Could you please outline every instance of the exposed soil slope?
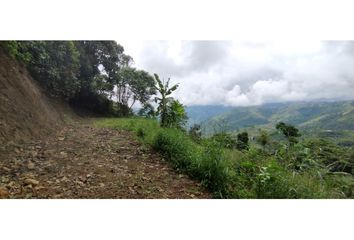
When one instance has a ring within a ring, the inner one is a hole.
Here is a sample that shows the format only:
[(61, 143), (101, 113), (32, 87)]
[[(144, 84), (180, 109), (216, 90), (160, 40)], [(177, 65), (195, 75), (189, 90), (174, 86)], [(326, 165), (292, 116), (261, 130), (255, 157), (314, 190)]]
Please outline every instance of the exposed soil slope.
[(201, 189), (200, 185), (184, 175), (176, 173), (159, 155), (143, 149), (130, 132), (107, 129), (94, 128), (89, 124), (79, 124), (68, 126), (56, 134), (43, 141), (33, 141), (7, 148), (6, 159), (0, 162), (0, 195), (4, 198), (210, 198), (209, 194)]
[(0, 47), (0, 145), (10, 142), (24, 141), (37, 138), (41, 136), (45, 136), (54, 131), (63, 121), (63, 115), (59, 112), (64, 111), (65, 105), (47, 97), (35, 81), (31, 77), (24, 67), (19, 64), (4, 53)]

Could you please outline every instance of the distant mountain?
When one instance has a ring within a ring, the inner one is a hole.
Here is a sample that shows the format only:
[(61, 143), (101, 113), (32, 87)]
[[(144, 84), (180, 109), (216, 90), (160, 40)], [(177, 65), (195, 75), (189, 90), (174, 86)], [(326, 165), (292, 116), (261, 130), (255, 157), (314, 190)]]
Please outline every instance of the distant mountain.
[(205, 106), (194, 106), (186, 108), (190, 118), (190, 124), (197, 123), (201, 124), (206, 134), (211, 134), (222, 129), (230, 132), (234, 132), (246, 128), (257, 128), (274, 129), (275, 124), (281, 121), (292, 124), (304, 131), (309, 132), (325, 132), (329, 133), (335, 131), (354, 131), (354, 100), (349, 101), (333, 102), (305, 102), (283, 103), (267, 104), (259, 106), (241, 107)]
[(189, 122), (188, 120), (189, 125), (192, 125), (196, 123), (200, 123), (209, 119), (213, 117), (224, 113), (233, 109), (233, 107), (227, 107), (220, 105), (208, 105), (204, 106), (191, 106), (186, 108), (186, 111), (189, 118)]

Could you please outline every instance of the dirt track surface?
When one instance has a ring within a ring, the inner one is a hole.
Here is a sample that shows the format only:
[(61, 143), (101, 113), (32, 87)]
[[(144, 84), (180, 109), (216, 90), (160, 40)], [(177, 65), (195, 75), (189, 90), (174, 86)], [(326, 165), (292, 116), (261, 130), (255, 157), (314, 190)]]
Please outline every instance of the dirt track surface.
[(67, 199), (78, 198), (124, 198), (135, 198), (139, 199), (152, 198), (210, 198), (210, 194), (203, 190), (200, 185), (186, 176), (175, 171), (157, 154), (141, 146), (130, 132), (108, 129), (93, 128), (91, 124), (74, 124), (63, 129), (56, 134), (42, 141), (32, 141), (20, 145), (12, 143), (0, 147), (0, 198), (63, 198)]

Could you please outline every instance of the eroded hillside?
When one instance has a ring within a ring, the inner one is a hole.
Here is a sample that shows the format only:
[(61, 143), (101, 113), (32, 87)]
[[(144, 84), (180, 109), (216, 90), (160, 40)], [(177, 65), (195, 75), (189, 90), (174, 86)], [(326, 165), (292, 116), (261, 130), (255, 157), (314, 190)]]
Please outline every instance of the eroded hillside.
[(63, 121), (64, 116), (60, 114), (67, 110), (63, 104), (59, 103), (54, 100), (47, 97), (42, 90), (29, 74), (26, 69), (8, 56), (0, 48), (0, 143), (3, 144), (11, 142), (24, 141), (30, 139), (37, 138), (44, 135), (47, 135), (57, 129)]

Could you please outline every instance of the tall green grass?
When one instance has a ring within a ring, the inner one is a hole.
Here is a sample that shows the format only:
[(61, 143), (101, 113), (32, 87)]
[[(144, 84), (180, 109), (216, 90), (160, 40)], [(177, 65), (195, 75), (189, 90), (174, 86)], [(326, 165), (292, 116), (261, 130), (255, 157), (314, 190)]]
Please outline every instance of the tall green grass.
[(191, 137), (181, 130), (168, 128), (161, 128), (156, 120), (139, 118), (99, 119), (94, 125), (101, 127), (133, 131), (142, 143), (161, 153), (166, 160), (176, 169), (199, 181), (217, 198), (278, 198), (282, 199), (291, 198), (341, 198), (352, 197), (352, 190), (354, 186), (353, 176), (336, 176), (328, 174), (325, 169), (312, 167), (299, 171), (294, 170), (292, 165), (280, 156), (276, 156), (256, 148), (252, 147), (247, 151), (239, 151), (235, 149), (227, 149), (218, 141), (212, 138), (196, 143)]
[(161, 128), (156, 121), (148, 119), (138, 118), (120, 118), (118, 119), (105, 119), (95, 122), (95, 126), (116, 129), (120, 129), (132, 131), (136, 133), (140, 140), (162, 154), (167, 161), (177, 170), (185, 173), (191, 177), (198, 180), (209, 190), (213, 193), (215, 197), (222, 198), (228, 197), (229, 191), (229, 169), (224, 158), (223, 151), (217, 143), (210, 142), (199, 145), (192, 140), (187, 134), (178, 129), (168, 128)]

